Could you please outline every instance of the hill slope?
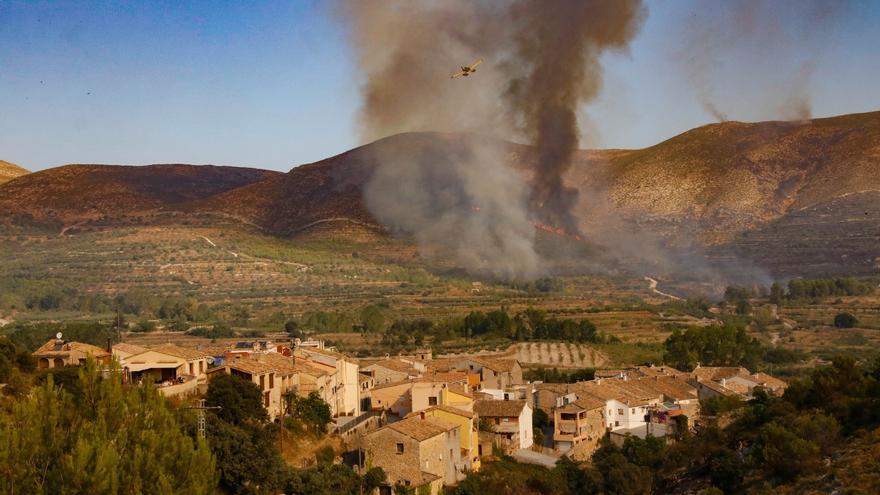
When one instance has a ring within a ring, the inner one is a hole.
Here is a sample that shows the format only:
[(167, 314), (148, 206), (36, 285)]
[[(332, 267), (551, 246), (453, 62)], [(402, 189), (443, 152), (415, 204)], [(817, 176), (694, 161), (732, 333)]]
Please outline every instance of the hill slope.
[[(710, 251), (715, 259), (746, 258), (777, 274), (877, 273), (880, 256), (877, 246), (880, 239), (880, 111), (819, 119), (806, 123), (772, 122), (749, 123), (727, 122), (699, 127), (648, 148), (637, 150), (586, 150), (578, 152), (565, 181), (582, 192), (577, 207), (584, 232), (599, 241), (626, 231), (635, 235), (618, 242), (640, 245), (646, 236), (657, 243)], [(286, 174), (247, 169), (169, 165), (145, 167), (68, 166), (29, 175), (0, 188), (0, 219), (21, 213), (52, 219), (63, 225), (106, 217), (142, 216), (146, 212), (177, 212), (182, 215), (220, 214), (284, 237), (303, 235), (358, 235), (382, 230), (364, 205), (362, 191), (383, 156), (392, 151), (398, 158), (414, 160), (425, 153), (452, 152), (480, 136), (432, 133), (409, 133), (392, 136), (321, 161), (294, 168)], [(530, 178), (535, 151), (527, 146), (501, 142), (509, 166)]]
[(128, 217), (170, 208), (180, 204), (246, 185), (279, 174), (271, 171), (234, 167), (179, 165), (140, 166), (90, 165), (69, 165), (33, 173), (2, 186), (0, 197), (0, 216), (25, 215), (32, 217), (36, 222), (49, 221), (66, 225), (90, 220)]
[(15, 178), (28, 174), (29, 171), (15, 164), (6, 161), (0, 160), (0, 185)]

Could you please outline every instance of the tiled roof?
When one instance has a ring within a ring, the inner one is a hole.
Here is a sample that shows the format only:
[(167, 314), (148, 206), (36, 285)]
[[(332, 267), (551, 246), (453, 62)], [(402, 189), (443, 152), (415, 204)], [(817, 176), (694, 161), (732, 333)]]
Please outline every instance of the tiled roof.
[(740, 367), (698, 367), (691, 372), (693, 377), (700, 381), (709, 380), (717, 381), (723, 378), (730, 378), (734, 376), (744, 376), (748, 377), (750, 373), (747, 369)]
[(764, 386), (774, 388), (785, 388), (789, 385), (785, 381), (762, 372), (753, 374), (753, 379), (754, 379)]
[(247, 358), (241, 358), (226, 362), (225, 367), (242, 371), (246, 373), (259, 375), (273, 372), (276, 370), (271, 365)]
[(419, 381), (450, 383), (467, 383), (467, 373), (460, 371), (447, 371), (445, 372), (436, 372), (428, 373), (419, 378)]
[(471, 357), (470, 359), (496, 372), (511, 372), (514, 368), (518, 361), (515, 359), (501, 359), (478, 357)]
[(332, 351), (325, 349), (321, 349), (308, 347), (295, 348), (295, 353), (299, 353), (307, 355), (310, 353), (313, 353), (322, 355), (332, 357), (338, 360), (343, 360), (352, 363), (356, 363), (360, 362), (357, 359), (338, 352)]
[(698, 393), (697, 389), (682, 379), (677, 378), (670, 376), (654, 376), (641, 379), (637, 382), (648, 388), (652, 388), (673, 400), (690, 400), (698, 397)]
[(386, 383), (374, 386), (373, 390), (378, 390), (386, 388), (398, 386), (403, 385), (411, 385), (416, 382), (409, 380), (401, 380), (401, 381)]
[(165, 343), (147, 350), (150, 350), (177, 357), (188, 360), (193, 359), (202, 359), (208, 357), (210, 357), (203, 352), (181, 347), (171, 343)]
[(733, 395), (737, 393), (723, 386), (719, 383), (709, 380), (698, 380), (698, 383), (705, 387), (718, 393), (724, 395), (728, 396)]
[(376, 366), (385, 368), (394, 371), (403, 372), (416, 371), (411, 363), (397, 359), (385, 359), (368, 364), (361, 367), (364, 369), (370, 368)]
[(610, 400), (616, 400), (629, 405), (638, 405), (645, 404), (655, 397), (661, 395), (658, 393), (648, 393), (641, 388), (630, 385), (623, 385), (626, 381), (618, 379), (603, 379), (600, 381), (579, 382), (577, 393), (579, 397), (588, 394), (605, 401)]
[(112, 346), (113, 351), (114, 350), (133, 355), (138, 354), (147, 350), (147, 348), (140, 346), (128, 343), (118, 343)]
[(406, 416), (407, 418), (416, 416), (420, 416), (420, 413), (424, 412), (428, 412), (434, 410), (438, 410), (457, 415), (469, 418), (473, 418), (475, 413), (455, 407), (446, 405), (438, 405), (429, 407), (423, 410), (410, 413)]
[(423, 419), (417, 416), (386, 425), (386, 427), (393, 430), (408, 436), (418, 441), (423, 441), (451, 430), (458, 426), (438, 418), (430, 417)]
[(603, 400), (590, 396), (579, 397), (576, 401), (573, 401), (558, 409), (561, 411), (574, 411), (585, 410), (604, 409), (606, 402)]
[(33, 354), (38, 356), (43, 355), (52, 356), (66, 354), (72, 351), (75, 351), (96, 357), (105, 357), (111, 354), (104, 349), (90, 344), (71, 341), (72, 342), (59, 342), (55, 339), (51, 339), (36, 350)]
[(527, 402), (524, 400), (495, 400), (479, 399), (474, 402), (474, 411), (481, 417), (519, 417)]
[(322, 376), (326, 376), (330, 374), (329, 372), (321, 368), (312, 365), (308, 362), (300, 360), (294, 360), (294, 371), (317, 377)]
[(269, 352), (250, 357), (251, 358), (275, 368), (276, 372), (286, 375), (298, 372), (294, 365), (294, 361), (292, 357), (284, 356), (275, 352)]

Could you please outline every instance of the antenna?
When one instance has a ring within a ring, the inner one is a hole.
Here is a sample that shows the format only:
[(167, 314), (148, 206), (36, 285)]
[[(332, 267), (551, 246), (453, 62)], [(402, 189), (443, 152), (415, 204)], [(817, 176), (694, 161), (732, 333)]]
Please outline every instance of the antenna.
[(204, 440), (206, 437), (206, 425), (205, 410), (219, 410), (223, 408), (220, 406), (206, 406), (206, 399), (199, 399), (198, 405), (185, 408), (197, 410), (197, 429), (199, 438)]

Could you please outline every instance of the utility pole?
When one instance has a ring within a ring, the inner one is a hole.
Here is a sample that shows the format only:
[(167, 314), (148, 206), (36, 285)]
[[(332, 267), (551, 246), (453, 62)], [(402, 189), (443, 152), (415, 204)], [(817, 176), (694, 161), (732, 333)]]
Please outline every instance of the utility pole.
[(206, 406), (206, 399), (200, 399), (197, 406), (191, 406), (186, 409), (192, 409), (197, 411), (197, 429), (199, 438), (204, 440), (206, 437), (206, 423), (205, 410), (219, 410), (223, 408), (220, 406)]

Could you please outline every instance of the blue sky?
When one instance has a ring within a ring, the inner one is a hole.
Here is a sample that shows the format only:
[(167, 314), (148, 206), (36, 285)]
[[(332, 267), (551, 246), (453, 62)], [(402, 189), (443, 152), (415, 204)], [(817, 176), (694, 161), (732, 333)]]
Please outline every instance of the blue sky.
[[(0, 158), (34, 170), (70, 163), (206, 163), (262, 167), (283, 170), (339, 153), (359, 144), (357, 129), (359, 73), (344, 30), (325, 1), (200, 2), (25, 2), (0, 0)], [(733, 120), (779, 119), (772, 101), (785, 94), (794, 74), (807, 63), (812, 70), (806, 86), (816, 117), (880, 109), (880, 2), (866, 1), (840, 12), (818, 30), (808, 21), (779, 29), (787, 34), (764, 47), (760, 35), (735, 47), (721, 46), (712, 56), (711, 93)], [(692, 43), (684, 33), (690, 24), (715, 15), (701, 0), (659, 0), (648, 3), (649, 16), (628, 53), (605, 55), (605, 85), (600, 99), (584, 107), (586, 143), (603, 147), (643, 147), (713, 120), (700, 106), (685, 63)], [(799, 2), (779, 0), (785, 9)]]

